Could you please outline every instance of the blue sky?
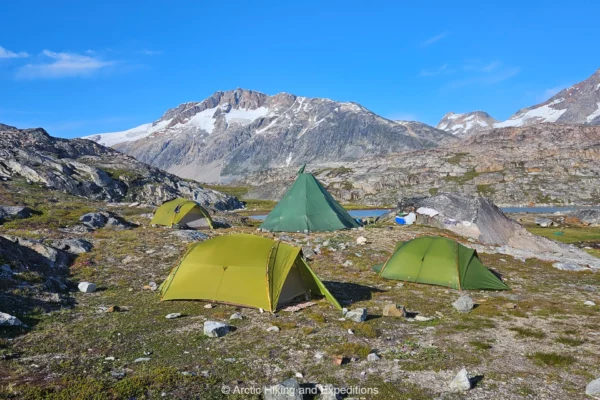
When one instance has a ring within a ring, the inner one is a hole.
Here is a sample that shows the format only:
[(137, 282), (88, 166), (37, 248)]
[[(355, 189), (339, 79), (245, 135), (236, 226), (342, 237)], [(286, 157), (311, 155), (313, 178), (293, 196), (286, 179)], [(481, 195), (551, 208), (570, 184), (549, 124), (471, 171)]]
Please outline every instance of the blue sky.
[(44, 127), (54, 136), (71, 137), (125, 129), (158, 119), (166, 110), (184, 102), (202, 100), (214, 92), (242, 87), (270, 94), (282, 92), (356, 102), (387, 118), (416, 120), (435, 125), (446, 112), (486, 111), (498, 119), (505, 119), (518, 110), (544, 100), (563, 88), (587, 78), (600, 67), (597, 24), (600, 2), (594, 1), (431, 1), (427, 2), (375, 1), (261, 1), (233, 0), (228, 2), (190, 1), (63, 1), (1, 2), (2, 28), (0, 35), (0, 122), (21, 127)]

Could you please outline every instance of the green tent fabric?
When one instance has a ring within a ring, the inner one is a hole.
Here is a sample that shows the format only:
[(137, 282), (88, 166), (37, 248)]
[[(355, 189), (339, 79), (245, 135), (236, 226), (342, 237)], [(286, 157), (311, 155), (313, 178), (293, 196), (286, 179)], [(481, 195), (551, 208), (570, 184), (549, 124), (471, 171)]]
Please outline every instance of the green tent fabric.
[(302, 232), (307, 231), (311, 232), (332, 231), (358, 227), (359, 225), (356, 221), (331, 195), (311, 173), (304, 173), (304, 167), (302, 167), (294, 183), (260, 226), (263, 230), (281, 232)]
[(386, 263), (372, 267), (380, 276), (385, 278), (420, 283), (445, 286), (455, 289), (475, 290), (481, 289), (505, 290), (510, 288), (482, 264), (475, 250), (467, 247), (453, 240), (442, 237), (421, 237), (404, 243), (400, 243)]
[(212, 220), (208, 211), (193, 201), (181, 198), (179, 198), (166, 202), (157, 209), (150, 224), (172, 227), (178, 225), (190, 228), (213, 228)]
[(330, 293), (304, 260), (300, 248), (259, 236), (244, 234), (232, 234), (217, 237), (192, 245), (178, 264), (174, 267), (165, 281), (160, 285), (161, 300), (205, 300), (262, 309), (273, 312), (284, 306), (297, 300), (311, 299), (315, 296), (325, 296), (336, 308), (341, 309), (339, 303)]

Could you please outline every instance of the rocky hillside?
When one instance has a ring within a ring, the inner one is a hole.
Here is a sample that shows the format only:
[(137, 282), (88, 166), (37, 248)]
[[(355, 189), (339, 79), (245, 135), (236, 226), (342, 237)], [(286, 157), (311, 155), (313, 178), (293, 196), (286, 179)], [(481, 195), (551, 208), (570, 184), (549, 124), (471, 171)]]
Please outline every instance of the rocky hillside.
[(568, 88), (561, 91), (543, 103), (527, 108), (520, 110), (506, 121), (496, 124), (495, 127), (523, 126), (544, 122), (573, 123), (577, 124), (600, 125), (600, 68), (589, 78)]
[(94, 200), (101, 200), (113, 202), (142, 202), (155, 205), (172, 198), (181, 196), (195, 200), (208, 207), (221, 210), (238, 208), (243, 205), (235, 198), (213, 190), (203, 189), (198, 183), (186, 181), (140, 162), (131, 157), (88, 140), (79, 139), (69, 140), (51, 137), (44, 129), (22, 129), (0, 124), (0, 178), (4, 180), (15, 178), (21, 178), (32, 184), (38, 184), (51, 189)]
[[(469, 137), (457, 143), (437, 148), (370, 158), (355, 162), (320, 165), (310, 165), (310, 169), (325, 183), (336, 197), (346, 202), (380, 205), (395, 205), (400, 197), (427, 195), (444, 192), (478, 193), (491, 198), (499, 205), (599, 204), (600, 195), (600, 127), (577, 125), (542, 124), (516, 128), (491, 129), (488, 133)], [(255, 185), (247, 197), (270, 199), (278, 199), (294, 177), (295, 171), (291, 168), (287, 170), (273, 170), (254, 175), (241, 182), (246, 185)]]
[(219, 91), (201, 102), (186, 103), (168, 111), (157, 121), (122, 132), (94, 135), (87, 138), (111, 146), (138, 159), (182, 177), (208, 182), (227, 181), (269, 168), (336, 161), (350, 161), (377, 154), (435, 147), (443, 140), (452, 140), (452, 135), (421, 123), (396, 122), (381, 117), (355, 103), (333, 101), (328, 99), (303, 97), (282, 93), (272, 96), (248, 90)]
[(437, 126), (437, 129), (443, 130), (459, 137), (465, 137), (473, 135), (492, 128), (498, 121), (485, 112), (481, 111), (468, 112), (470, 113), (456, 114), (451, 112), (446, 114), (442, 119)]

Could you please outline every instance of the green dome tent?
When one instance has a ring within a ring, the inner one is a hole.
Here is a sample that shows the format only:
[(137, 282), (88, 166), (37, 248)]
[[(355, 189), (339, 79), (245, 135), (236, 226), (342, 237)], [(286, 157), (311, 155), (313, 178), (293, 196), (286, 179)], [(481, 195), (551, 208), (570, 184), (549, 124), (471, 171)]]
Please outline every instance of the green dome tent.
[(311, 232), (332, 231), (358, 227), (359, 225), (356, 221), (331, 195), (311, 173), (304, 173), (304, 167), (302, 167), (294, 183), (260, 226), (263, 230), (279, 232), (302, 232), (307, 231)]
[(421, 237), (404, 243), (400, 243), (386, 263), (372, 267), (380, 276), (385, 278), (420, 283), (445, 286), (455, 289), (483, 289), (504, 290), (511, 289), (482, 264), (478, 257), (476, 251), (448, 238), (440, 237)]
[(179, 198), (166, 202), (157, 209), (150, 224), (172, 227), (177, 225), (192, 229), (213, 228), (213, 224), (209, 212), (197, 203), (193, 201), (181, 198)]
[(161, 300), (204, 300), (264, 309), (273, 312), (286, 305), (296, 301), (309, 299), (315, 296), (325, 296), (337, 309), (342, 308), (303, 259), (301, 249), (264, 237), (246, 234), (233, 234), (214, 238), (192, 245), (178, 265), (174, 267), (167, 278), (160, 286)]

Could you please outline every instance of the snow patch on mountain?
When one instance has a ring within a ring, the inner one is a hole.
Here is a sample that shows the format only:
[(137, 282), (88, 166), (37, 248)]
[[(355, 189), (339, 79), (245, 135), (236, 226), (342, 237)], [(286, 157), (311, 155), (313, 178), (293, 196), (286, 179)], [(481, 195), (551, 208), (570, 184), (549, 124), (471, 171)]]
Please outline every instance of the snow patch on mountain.
[(518, 114), (506, 121), (494, 124), (495, 128), (522, 126), (529, 122), (529, 120), (533, 120), (536, 122), (556, 122), (568, 109), (558, 109), (552, 108), (552, 106), (561, 102), (562, 101), (556, 101), (537, 108), (532, 109), (521, 114)]
[[(586, 118), (587, 122), (591, 122), (598, 117), (600, 117), (600, 102), (598, 102), (597, 105), (598, 108), (591, 114)], [(600, 88), (600, 85), (599, 86)]]

